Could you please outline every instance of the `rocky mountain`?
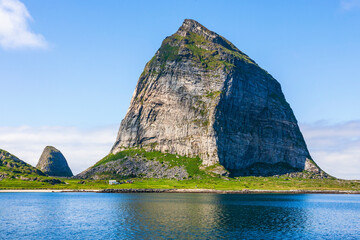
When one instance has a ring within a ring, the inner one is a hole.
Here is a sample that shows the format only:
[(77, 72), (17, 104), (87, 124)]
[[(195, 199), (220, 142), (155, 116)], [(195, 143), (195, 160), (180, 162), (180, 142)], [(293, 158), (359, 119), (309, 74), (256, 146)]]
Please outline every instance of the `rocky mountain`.
[(43, 151), (43, 152), (36, 167), (42, 171), (43, 172), (50, 176), (65, 177), (69, 177), (73, 176), (72, 172), (69, 167), (65, 158), (61, 152), (57, 149), (56, 148), (51, 146), (47, 146)]
[(0, 180), (5, 179), (13, 179), (11, 178), (18, 179), (24, 179), (30, 177), (34, 177), (45, 176), (45, 174), (38, 169), (32, 166), (21, 160), (15, 156), (4, 150), (0, 149)]
[[(121, 123), (117, 138), (109, 156), (113, 157), (129, 148), (143, 149), (193, 158), (197, 157), (201, 158), (201, 168), (221, 165), (233, 176), (253, 175), (262, 176), (300, 172), (304, 170), (317, 174), (326, 175), (312, 160), (292, 110), (285, 98), (279, 83), (267, 72), (225, 38), (209, 30), (194, 20), (186, 19), (177, 32), (165, 39), (153, 58), (147, 64), (139, 79), (127, 113)], [(120, 172), (121, 166), (105, 169)]]

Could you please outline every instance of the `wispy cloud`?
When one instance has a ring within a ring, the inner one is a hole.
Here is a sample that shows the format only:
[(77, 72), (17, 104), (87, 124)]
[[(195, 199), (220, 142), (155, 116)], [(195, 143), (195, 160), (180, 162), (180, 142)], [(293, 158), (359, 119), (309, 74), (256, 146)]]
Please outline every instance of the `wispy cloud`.
[(25, 126), (21, 127), (0, 127), (0, 148), (10, 152), (21, 159), (34, 166), (35, 166), (45, 146), (51, 145), (59, 149), (64, 155), (68, 162), (68, 163), (74, 174), (76, 174), (91, 166), (110, 152), (112, 146), (115, 141), (118, 126), (111, 126), (94, 129), (81, 130), (81, 129), (70, 127), (32, 127)]
[(352, 121), (339, 124), (326, 124), (325, 122), (321, 122), (313, 124), (304, 124), (300, 126), (311, 154), (314, 159), (323, 170), (336, 177), (347, 179), (360, 179), (360, 120), (358, 121)]
[(360, 9), (360, 0), (341, 0), (340, 2), (340, 6), (343, 11), (348, 11), (358, 8)]
[(31, 32), (29, 25), (29, 21), (32, 21), (32, 18), (27, 9), (25, 5), (21, 2), (17, 0), (0, 0), (0, 44), (3, 48), (7, 49), (24, 48), (47, 48), (48, 45), (45, 39), (42, 35)]

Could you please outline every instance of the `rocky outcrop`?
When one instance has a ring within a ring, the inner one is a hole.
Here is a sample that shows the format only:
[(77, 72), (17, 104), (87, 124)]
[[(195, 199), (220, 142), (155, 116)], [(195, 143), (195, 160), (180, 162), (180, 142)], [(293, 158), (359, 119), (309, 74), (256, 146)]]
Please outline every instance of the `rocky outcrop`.
[(168, 163), (161, 163), (158, 161), (152, 161), (140, 156), (134, 157), (125, 157), (125, 158), (109, 162), (89, 169), (77, 175), (76, 178), (85, 179), (104, 179), (133, 177), (154, 178), (164, 178), (175, 179), (180, 180), (188, 178), (188, 174), (184, 167), (180, 166), (170, 167)]
[(196, 21), (187, 19), (175, 34), (165, 39), (153, 58), (147, 64), (139, 79), (127, 113), (121, 123), (116, 142), (110, 152), (114, 154), (131, 147), (137, 147), (193, 157), (200, 156), (205, 167), (220, 163), (233, 175), (273, 175), (306, 170), (314, 172), (321, 171), (312, 160), (294, 115), (282, 92), (280, 84), (268, 73), (226, 39), (204, 27)]
[(43, 152), (36, 167), (42, 171), (43, 172), (50, 176), (65, 177), (69, 177), (73, 176), (72, 172), (69, 167), (65, 158), (61, 152), (54, 147), (50, 146), (46, 146)]

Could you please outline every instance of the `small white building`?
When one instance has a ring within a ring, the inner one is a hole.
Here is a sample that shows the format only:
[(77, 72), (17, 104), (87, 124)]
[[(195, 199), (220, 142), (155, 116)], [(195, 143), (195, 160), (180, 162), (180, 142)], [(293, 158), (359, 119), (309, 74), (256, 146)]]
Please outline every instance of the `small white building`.
[(109, 184), (111, 185), (115, 185), (120, 183), (115, 180), (109, 180)]

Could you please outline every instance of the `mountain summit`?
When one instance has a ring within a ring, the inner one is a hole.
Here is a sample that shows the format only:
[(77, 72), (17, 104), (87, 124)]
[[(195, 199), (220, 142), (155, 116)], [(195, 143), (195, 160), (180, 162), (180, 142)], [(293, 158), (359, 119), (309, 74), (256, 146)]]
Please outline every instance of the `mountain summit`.
[(316, 173), (323, 173), (312, 160), (294, 115), (282, 92), (280, 84), (267, 72), (225, 38), (209, 30), (194, 20), (186, 19), (176, 33), (166, 38), (155, 55), (147, 64), (139, 79), (127, 113), (121, 124), (116, 141), (111, 151), (112, 155), (129, 148), (139, 148), (190, 157), (200, 157), (203, 166), (221, 165), (234, 176), (245, 175), (258, 175), (265, 176), (305, 170)]

